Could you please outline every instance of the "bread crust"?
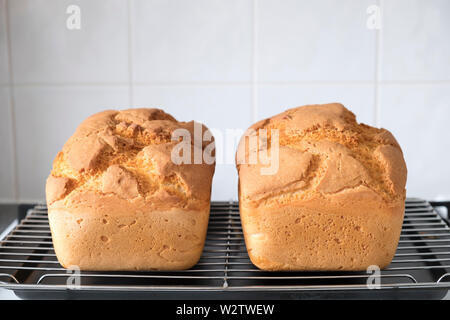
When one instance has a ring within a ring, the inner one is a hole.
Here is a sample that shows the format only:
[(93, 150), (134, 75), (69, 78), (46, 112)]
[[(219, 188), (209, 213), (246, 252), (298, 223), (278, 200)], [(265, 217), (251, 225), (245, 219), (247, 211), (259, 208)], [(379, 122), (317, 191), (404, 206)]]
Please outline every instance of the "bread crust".
[[(341, 104), (335, 104), (304, 106), (292, 109), (252, 125), (253, 134), (258, 135), (258, 129), (279, 130), (279, 173), (272, 175), (261, 175), (259, 170), (264, 164), (244, 162), (265, 148), (252, 148), (242, 139), (238, 149), (237, 164), (239, 183), (240, 212), (246, 245), (252, 262), (261, 269), (274, 271), (295, 270), (364, 270), (372, 264), (383, 268), (389, 265), (395, 253), (400, 235), (404, 212), (406, 167), (400, 147), (390, 132), (357, 123), (354, 115)], [(270, 154), (272, 142), (270, 138), (266, 149)]]
[(176, 208), (164, 210), (134, 210), (131, 215), (128, 203), (124, 212), (113, 212), (104, 210), (100, 213), (87, 210), (51, 210), (49, 217), (55, 251), (61, 265), (66, 268), (71, 268), (75, 266), (81, 270), (106, 270), (110, 271), (119, 270), (133, 271), (158, 270), (181, 270), (190, 268), (196, 264), (201, 255), (205, 240), (209, 214), (209, 207), (202, 210), (185, 210)]
[(56, 255), (60, 263), (66, 268), (75, 266), (82, 270), (177, 270), (189, 268), (199, 260), (204, 245), (209, 215), (211, 185), (215, 163), (173, 163), (171, 155), (178, 142), (172, 140), (173, 130), (184, 129), (191, 134), (190, 148), (193, 157), (196, 148), (202, 153), (207, 144), (202, 142), (195, 143), (194, 122), (179, 122), (159, 109), (132, 109), (120, 111), (104, 111), (87, 118), (66, 143), (54, 161), (52, 171), (47, 180), (46, 192), (50, 226)]

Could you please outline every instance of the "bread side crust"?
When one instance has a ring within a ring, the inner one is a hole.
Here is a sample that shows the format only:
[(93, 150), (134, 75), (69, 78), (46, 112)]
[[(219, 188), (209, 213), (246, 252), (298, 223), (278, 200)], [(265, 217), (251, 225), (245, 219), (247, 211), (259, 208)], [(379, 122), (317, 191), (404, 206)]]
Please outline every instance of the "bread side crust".
[(133, 215), (128, 211), (120, 213), (107, 214), (103, 212), (94, 213), (86, 207), (85, 210), (53, 209), (49, 210), (49, 222), (51, 227), (55, 250), (58, 260), (64, 268), (76, 267), (82, 270), (101, 271), (107, 271), (122, 270), (126, 271), (149, 270), (181, 270), (190, 268), (198, 262), (204, 246), (209, 215), (209, 207), (202, 210), (184, 210), (175, 208), (170, 210), (135, 211)]
[(244, 203), (240, 202), (240, 212), (246, 245), (251, 261), (260, 269), (271, 271), (301, 271), (366, 270), (370, 265), (375, 265), (382, 269), (389, 265), (395, 253), (400, 235), (404, 212), (404, 202), (385, 206), (375, 197), (368, 199), (366, 195), (372, 191), (362, 189), (358, 192), (344, 193), (324, 199), (312, 199), (308, 201), (298, 201), (276, 207), (272, 206), (246, 207)]

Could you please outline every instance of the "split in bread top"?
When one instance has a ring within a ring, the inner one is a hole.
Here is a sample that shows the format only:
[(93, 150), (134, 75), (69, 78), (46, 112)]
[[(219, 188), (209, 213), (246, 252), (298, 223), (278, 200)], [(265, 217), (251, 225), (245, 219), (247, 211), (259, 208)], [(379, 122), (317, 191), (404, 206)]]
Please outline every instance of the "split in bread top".
[[(80, 202), (84, 202), (82, 194), (93, 193), (102, 197), (113, 196), (124, 200), (133, 201), (145, 199), (146, 203), (154, 206), (165, 207), (195, 208), (209, 205), (211, 185), (215, 164), (176, 164), (171, 161), (171, 152), (178, 142), (172, 140), (172, 133), (177, 129), (186, 129), (192, 138), (191, 142), (192, 154), (195, 148), (205, 149), (207, 143), (201, 141), (194, 144), (194, 122), (179, 122), (170, 115), (158, 109), (132, 109), (120, 111), (104, 111), (87, 118), (77, 129), (73, 136), (68, 140), (54, 161), (52, 171), (47, 181), (46, 191), (48, 204), (52, 206), (67, 205), (75, 206)], [(203, 131), (207, 128), (202, 126)]]
[[(405, 200), (406, 166), (400, 146), (389, 131), (357, 123), (354, 114), (338, 103), (323, 105), (310, 105), (291, 109), (275, 116), (255, 123), (241, 140), (237, 155), (237, 167), (240, 179), (240, 200), (251, 206), (258, 206), (263, 203), (267, 205), (277, 205), (296, 200), (300, 201), (321, 198), (342, 192), (363, 191), (372, 192), (374, 197), (378, 197), (387, 203), (401, 202)], [(267, 166), (260, 161), (251, 164), (248, 160), (264, 150), (273, 156), (271, 138), (273, 130), (278, 130), (279, 140), (279, 162), (277, 174), (263, 176), (260, 169)], [(267, 143), (254, 148), (249, 141), (251, 135), (260, 135), (260, 129), (267, 129)]]

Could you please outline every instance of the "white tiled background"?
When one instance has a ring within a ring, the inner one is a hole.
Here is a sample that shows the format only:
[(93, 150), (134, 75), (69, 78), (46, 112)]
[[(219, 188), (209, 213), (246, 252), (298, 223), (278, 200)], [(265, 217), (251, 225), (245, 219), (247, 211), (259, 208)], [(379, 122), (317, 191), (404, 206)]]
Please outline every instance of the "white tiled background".
[[(125, 108), (131, 106), (162, 107), (181, 120), (198, 120), (215, 129), (244, 129), (255, 121), (298, 105), (339, 101), (354, 111), (362, 122), (391, 129), (403, 147), (409, 170), (408, 195), (433, 199), (450, 197), (450, 0), (444, 0), (189, 0), (0, 0), (0, 202), (44, 200), (44, 181), (49, 172), (53, 158), (80, 121), (90, 114), (106, 108)], [(214, 180), (213, 199), (228, 200), (237, 198), (237, 176), (233, 165), (218, 165)], [(66, 29), (67, 7), (72, 4), (81, 7), (81, 30)], [(380, 31), (367, 28), (367, 8), (372, 5), (381, 6), (382, 20)]]

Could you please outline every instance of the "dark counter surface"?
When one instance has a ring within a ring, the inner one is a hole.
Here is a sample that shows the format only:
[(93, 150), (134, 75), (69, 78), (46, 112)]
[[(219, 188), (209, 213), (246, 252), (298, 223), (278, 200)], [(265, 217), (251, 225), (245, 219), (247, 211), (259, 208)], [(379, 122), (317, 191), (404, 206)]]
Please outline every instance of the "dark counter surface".
[(29, 204), (0, 204), (0, 234), (16, 219), (21, 219), (25, 216), (28, 209), (33, 207), (35, 205)]

